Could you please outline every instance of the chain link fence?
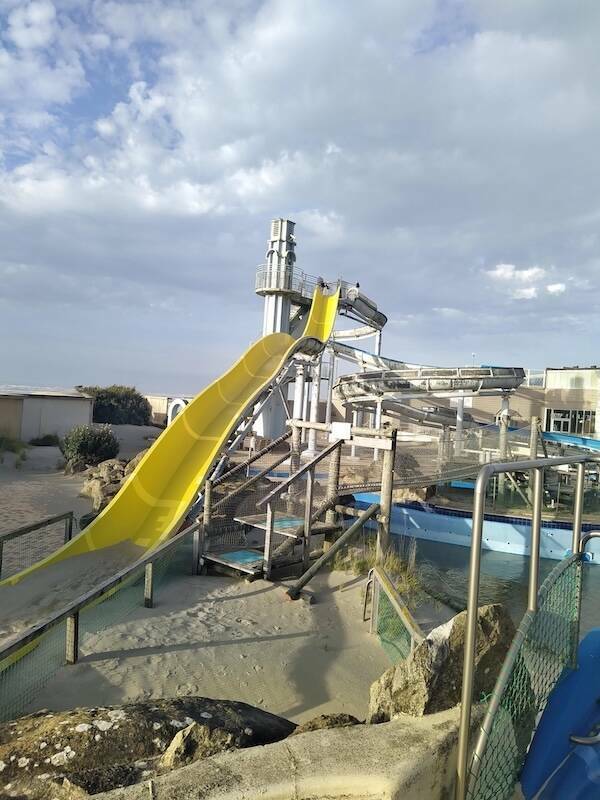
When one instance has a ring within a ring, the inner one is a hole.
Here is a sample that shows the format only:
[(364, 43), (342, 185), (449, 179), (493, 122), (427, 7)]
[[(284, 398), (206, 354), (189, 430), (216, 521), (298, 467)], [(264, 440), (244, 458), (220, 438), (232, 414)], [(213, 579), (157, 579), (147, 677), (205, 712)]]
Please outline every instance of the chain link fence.
[[(66, 620), (63, 620), (15, 653), (0, 661), (0, 721), (10, 720), (35, 709), (35, 699), (46, 684), (66, 663)], [(124, 581), (79, 612), (79, 647), (80, 659), (99, 650), (104, 632), (144, 605), (144, 568), (143, 566)], [(192, 534), (182, 538), (176, 545), (153, 562), (154, 594), (169, 582), (191, 572), (192, 565)]]
[(537, 613), (527, 612), (520, 625), (493, 693), (471, 764), (470, 779), (467, 797), (471, 800), (511, 800), (534, 731), (551, 693), (565, 669), (575, 665), (578, 642), (578, 627), (582, 563), (580, 555), (574, 555), (557, 565), (544, 582), (539, 592)]

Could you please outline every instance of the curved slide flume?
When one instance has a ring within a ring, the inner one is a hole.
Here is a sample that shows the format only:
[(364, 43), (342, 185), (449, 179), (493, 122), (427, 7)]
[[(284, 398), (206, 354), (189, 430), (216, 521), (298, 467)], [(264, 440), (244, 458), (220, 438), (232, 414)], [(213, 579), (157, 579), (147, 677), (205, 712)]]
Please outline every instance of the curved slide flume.
[(1, 582), (0, 586), (14, 585), (33, 572), (73, 556), (80, 555), (130, 541), (142, 551), (150, 551), (177, 530), (197, 496), (198, 488), (209, 473), (226, 441), (241, 417), (297, 351), (321, 349), (330, 337), (337, 314), (339, 290), (329, 296), (316, 288), (303, 336), (298, 340), (285, 333), (276, 333), (265, 336), (252, 345), (232, 367), (200, 393), (175, 419), (157, 439), (113, 500), (83, 532), (53, 554)]

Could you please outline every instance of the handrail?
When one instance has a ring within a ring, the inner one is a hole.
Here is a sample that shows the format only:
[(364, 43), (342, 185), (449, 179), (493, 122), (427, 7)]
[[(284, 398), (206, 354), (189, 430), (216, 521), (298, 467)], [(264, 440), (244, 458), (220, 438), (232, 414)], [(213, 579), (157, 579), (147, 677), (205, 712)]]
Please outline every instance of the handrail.
[(586, 463), (598, 463), (599, 456), (582, 455), (578, 456), (529, 459), (520, 461), (488, 463), (480, 469), (475, 485), (472, 524), (467, 613), (460, 717), (455, 795), (456, 800), (465, 800), (468, 786), (469, 744), (478, 610), (481, 553), (487, 484), (492, 476), (517, 471), (533, 471), (534, 483), (528, 595), (528, 612), (537, 613), (543, 482), (543, 473), (546, 468), (572, 464), (577, 465), (577, 479), (575, 495), (573, 522), (572, 553), (579, 553), (581, 542), (582, 518), (585, 470)]
[(600, 531), (590, 531), (581, 537), (580, 546), (580, 553), (585, 555), (585, 549), (588, 542), (592, 539), (596, 538), (600, 538)]
[(335, 441), (309, 461), (296, 472), (280, 484), (267, 495), (256, 503), (257, 507), (264, 505), (269, 502), (277, 495), (281, 494), (291, 484), (314, 467), (318, 463), (344, 444), (342, 439)]
[(212, 481), (213, 488), (225, 480), (228, 479), (253, 463), (282, 443), (291, 437), (293, 431), (289, 431), (270, 442), (267, 446), (256, 452), (247, 459), (234, 466), (229, 470), (217, 478)]
[[(258, 473), (250, 478), (227, 495), (222, 498), (211, 507), (213, 512), (217, 510), (227, 502), (245, 491), (251, 486), (270, 473), (273, 469), (281, 464), (289, 458), (290, 458), (290, 452), (288, 451), (282, 455)], [(213, 489), (215, 484), (213, 483)]]
[(336, 553), (362, 528), (364, 524), (380, 510), (380, 503), (372, 503), (361, 515), (331, 546), (313, 565), (308, 568), (293, 586), (288, 589), (287, 593), (290, 598), (295, 600), (299, 597), (301, 589), (308, 583), (321, 568), (326, 563), (333, 559)]
[(73, 510), (50, 517), (44, 519), (35, 523), (32, 523), (4, 533), (0, 533), (0, 543), (2, 543), (50, 525), (63, 520), (73, 520), (74, 514)]
[(150, 563), (152, 563), (172, 549), (184, 538), (202, 527), (202, 522), (196, 522), (168, 540), (151, 552), (132, 564), (124, 568), (92, 589), (81, 595), (67, 606), (49, 616), (37, 624), (10, 638), (0, 649), (0, 662), (40, 636), (67, 618), (72, 616), (95, 600), (102, 596)]
[(411, 640), (417, 644), (424, 640), (425, 637), (419, 625), (413, 618), (392, 582), (384, 569), (377, 565), (371, 570), (385, 593), (394, 609), (405, 625), (411, 636)]

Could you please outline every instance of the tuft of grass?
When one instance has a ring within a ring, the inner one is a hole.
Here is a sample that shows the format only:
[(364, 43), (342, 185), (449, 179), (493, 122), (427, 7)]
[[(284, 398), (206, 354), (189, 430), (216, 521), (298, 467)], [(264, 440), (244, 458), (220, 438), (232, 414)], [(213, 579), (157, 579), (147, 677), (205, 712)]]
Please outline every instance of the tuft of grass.
[(17, 439), (3, 435), (0, 435), (0, 452), (10, 452), (18, 454), (25, 450), (26, 446), (23, 442)]
[[(390, 546), (384, 554), (381, 565), (397, 590), (407, 602), (414, 604), (418, 601), (422, 592), (421, 584), (416, 566), (416, 540), (412, 538), (402, 537), (396, 547)], [(351, 572), (356, 575), (366, 575), (376, 565), (376, 541), (371, 536), (360, 544), (343, 551), (338, 551), (332, 562), (332, 568)]]

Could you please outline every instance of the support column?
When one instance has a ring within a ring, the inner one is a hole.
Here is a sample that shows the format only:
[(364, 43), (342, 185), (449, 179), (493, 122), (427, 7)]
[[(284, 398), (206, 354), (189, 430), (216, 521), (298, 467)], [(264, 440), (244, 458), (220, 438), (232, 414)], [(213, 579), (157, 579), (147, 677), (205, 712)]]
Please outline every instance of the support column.
[[(499, 426), (499, 457), (501, 462), (507, 461), (508, 456), (508, 430), (510, 418), (509, 398), (506, 394), (502, 399)], [(504, 495), (506, 488), (506, 473), (501, 473), (498, 477), (498, 491), (500, 496)]]
[(326, 409), (325, 418), (325, 422), (328, 426), (331, 424), (332, 414), (332, 397), (335, 380), (336, 359), (334, 351), (330, 353), (329, 370), (327, 389)]
[(397, 431), (393, 429), (391, 439), (391, 448), (385, 451), (383, 459), (381, 488), (380, 497), (380, 513), (381, 517), (378, 523), (377, 545), (376, 552), (376, 563), (381, 564), (390, 545), (391, 539), (391, 517), (393, 486), (393, 473), (395, 460)]
[[(312, 369), (311, 405), (310, 406), (310, 422), (318, 422), (319, 410), (320, 383), (321, 373), (321, 360), (320, 357), (318, 361)], [(308, 436), (308, 444), (307, 455), (314, 456), (317, 451), (317, 431), (313, 429), (309, 429)]]
[(455, 447), (455, 455), (461, 455), (463, 447), (463, 434), (464, 412), (464, 396), (460, 395), (457, 399), (456, 422)]
[[(538, 428), (539, 420), (537, 416), (532, 416), (530, 423), (530, 432), (529, 457), (533, 460), (537, 459), (538, 447)], [(530, 504), (533, 504), (534, 496), (533, 486), (534, 480), (534, 471), (529, 471), (529, 485), (527, 493)]]
[[(358, 425), (358, 411), (353, 409), (352, 414), (352, 429), (356, 428)], [(353, 438), (351, 446), (351, 458), (356, 458), (356, 446)]]
[[(309, 412), (309, 394), (308, 387), (306, 383), (306, 373), (305, 375), (305, 381), (303, 393), (302, 410), (301, 417), (302, 421), (307, 421)], [(304, 443), (306, 442), (307, 432), (307, 428), (302, 428), (301, 435), (301, 442)]]
[[(374, 421), (374, 427), (377, 431), (381, 429), (382, 417), (382, 400), (378, 400), (377, 402)], [(374, 461), (378, 461), (380, 456), (380, 450), (374, 447), (373, 458)]]
[(294, 386), (294, 394), (292, 415), (293, 419), (302, 419), (304, 397), (305, 385), (305, 365), (299, 362), (296, 366), (296, 374)]

